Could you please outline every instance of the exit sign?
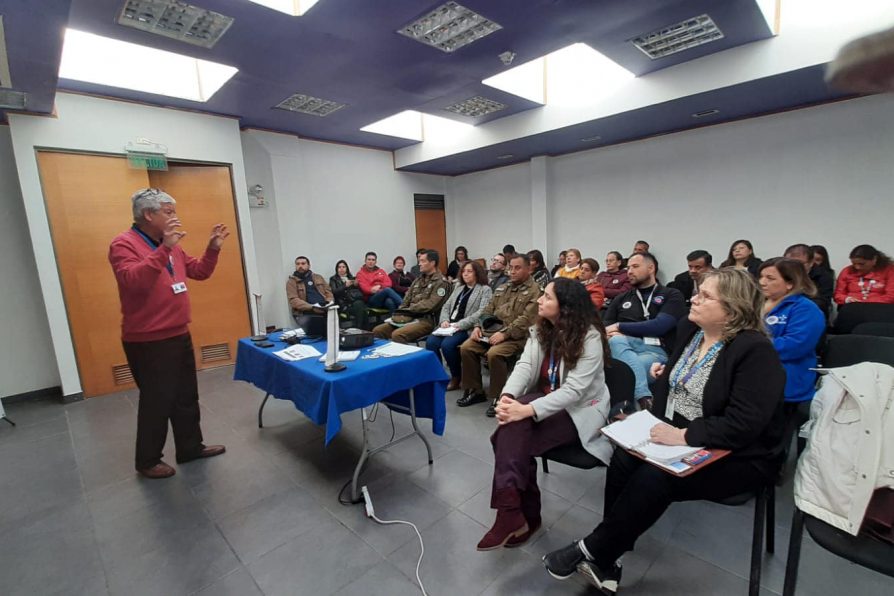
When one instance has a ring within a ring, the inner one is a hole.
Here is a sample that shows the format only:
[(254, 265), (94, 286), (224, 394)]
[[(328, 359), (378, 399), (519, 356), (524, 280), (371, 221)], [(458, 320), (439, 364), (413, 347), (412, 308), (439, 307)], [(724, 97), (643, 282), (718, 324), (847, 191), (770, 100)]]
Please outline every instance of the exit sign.
[(129, 166), (134, 169), (153, 170), (168, 170), (168, 165), (166, 157), (164, 154), (149, 153), (129, 152), (127, 155)]

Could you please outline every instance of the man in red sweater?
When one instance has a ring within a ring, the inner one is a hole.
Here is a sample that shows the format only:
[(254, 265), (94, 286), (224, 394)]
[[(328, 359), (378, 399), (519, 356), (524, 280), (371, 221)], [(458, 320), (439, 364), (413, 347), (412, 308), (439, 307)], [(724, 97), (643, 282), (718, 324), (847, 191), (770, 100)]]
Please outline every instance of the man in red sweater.
[(169, 420), (173, 429), (177, 463), (223, 454), (226, 449), (223, 445), (205, 446), (201, 432), (195, 360), (189, 329), (190, 309), (186, 279), (204, 280), (211, 276), (216, 266), (220, 249), (229, 232), (224, 224), (214, 225), (206, 251), (200, 259), (188, 256), (178, 244), (186, 234), (176, 216), (175, 199), (162, 191), (150, 188), (138, 191), (131, 197), (134, 225), (116, 237), (110, 245), (109, 259), (118, 284), (122, 313), (122, 339), (127, 361), (140, 392), (138, 412), (135, 465), (137, 472), (148, 478), (166, 478), (175, 474), (174, 469), (161, 460)]

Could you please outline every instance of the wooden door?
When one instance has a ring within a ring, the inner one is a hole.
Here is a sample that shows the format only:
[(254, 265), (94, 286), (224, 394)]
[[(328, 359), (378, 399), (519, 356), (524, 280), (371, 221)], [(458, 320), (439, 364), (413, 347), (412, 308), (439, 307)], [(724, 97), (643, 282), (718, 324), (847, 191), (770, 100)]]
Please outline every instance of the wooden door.
[[(108, 247), (113, 237), (128, 228), (132, 220), (130, 197), (136, 189), (159, 185), (158, 179), (153, 181), (145, 170), (130, 169), (125, 158), (40, 151), (38, 161), (50, 228), (84, 395), (90, 397), (134, 387), (120, 340), (121, 314), (116, 282), (108, 262)], [(183, 173), (176, 167), (170, 178), (179, 216), (191, 233), (183, 241), (188, 254), (202, 254), (193, 246), (205, 246), (211, 226), (204, 221), (215, 216), (234, 230), (223, 250), (218, 268), (210, 281), (189, 283), (193, 310), (193, 340), (198, 352), (197, 363), (200, 367), (231, 363), (235, 355), (236, 338), (249, 334), (248, 306), (228, 167), (211, 168), (226, 173), (226, 201), (221, 199), (220, 182), (212, 185), (207, 174), (198, 174), (209, 188), (199, 201), (177, 196), (176, 190), (186, 188), (175, 183)], [(208, 309), (206, 295), (210, 292), (226, 297), (212, 309)], [(226, 348), (211, 349), (210, 358), (203, 363), (201, 346), (214, 346), (225, 342)], [(221, 204), (214, 208), (208, 204), (212, 196)], [(232, 334), (225, 341), (219, 338), (225, 333)], [(232, 297), (241, 291), (241, 302)], [(236, 282), (241, 290), (229, 288)]]
[(188, 255), (199, 257), (207, 246), (211, 228), (217, 223), (225, 223), (231, 232), (220, 254), (217, 266), (211, 278), (202, 282), (193, 281), (188, 284), (192, 314), (191, 332), (198, 366), (200, 370), (235, 363), (237, 338), (251, 335), (248, 298), (236, 217), (235, 203), (229, 167), (212, 165), (170, 164), (168, 171), (154, 171), (149, 173), (150, 185), (163, 190), (175, 198), (178, 216), (183, 223), (183, 229), (188, 232), (180, 243)]
[(453, 257), (452, 253), (447, 253), (446, 232), (446, 224), (443, 195), (415, 194), (414, 201), (417, 248), (421, 247), (438, 250), (440, 257), (439, 269), (446, 275), (447, 266)]

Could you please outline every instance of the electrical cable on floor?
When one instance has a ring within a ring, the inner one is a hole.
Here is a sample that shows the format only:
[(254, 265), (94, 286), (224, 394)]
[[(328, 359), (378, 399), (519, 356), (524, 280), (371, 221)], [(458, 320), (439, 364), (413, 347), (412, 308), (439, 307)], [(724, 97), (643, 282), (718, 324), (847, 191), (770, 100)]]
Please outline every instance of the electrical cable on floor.
[(417, 526), (411, 522), (403, 520), (383, 520), (377, 517), (375, 514), (370, 495), (365, 484), (362, 488), (362, 493), (365, 503), (366, 515), (381, 525), (391, 525), (396, 524), (407, 525), (413, 528), (416, 533), (420, 543), (420, 552), (415, 571), (416, 580), (423, 596), (428, 596), (421, 579), (420, 574), (420, 568), (424, 555), (424, 543), (420, 532)]

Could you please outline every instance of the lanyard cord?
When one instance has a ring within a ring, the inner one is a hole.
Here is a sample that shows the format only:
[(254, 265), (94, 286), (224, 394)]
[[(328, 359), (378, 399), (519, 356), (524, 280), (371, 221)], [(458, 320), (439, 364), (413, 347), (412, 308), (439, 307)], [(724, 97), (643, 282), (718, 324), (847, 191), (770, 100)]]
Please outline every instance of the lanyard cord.
[(715, 342), (700, 361), (694, 363), (687, 373), (680, 379), (683, 369), (694, 353), (696, 349), (702, 342), (704, 335), (703, 331), (699, 331), (695, 338), (695, 340), (687, 352), (683, 360), (683, 365), (677, 369), (676, 373), (672, 379), (671, 385), (676, 388), (681, 388), (692, 379), (692, 377), (724, 346), (722, 341)]

